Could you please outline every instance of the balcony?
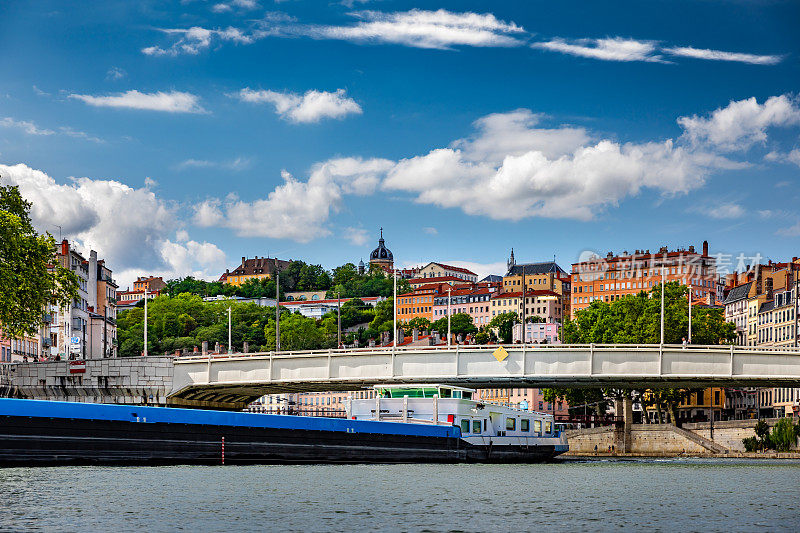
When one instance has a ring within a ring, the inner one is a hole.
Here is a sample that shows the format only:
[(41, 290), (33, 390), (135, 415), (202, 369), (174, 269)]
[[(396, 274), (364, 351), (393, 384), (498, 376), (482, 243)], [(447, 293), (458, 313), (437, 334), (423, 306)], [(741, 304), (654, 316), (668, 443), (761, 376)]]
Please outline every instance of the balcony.
[(43, 322), (46, 323), (50, 323), (53, 321), (53, 317), (52, 314), (48, 313), (44, 313), (46, 314), (43, 314)]

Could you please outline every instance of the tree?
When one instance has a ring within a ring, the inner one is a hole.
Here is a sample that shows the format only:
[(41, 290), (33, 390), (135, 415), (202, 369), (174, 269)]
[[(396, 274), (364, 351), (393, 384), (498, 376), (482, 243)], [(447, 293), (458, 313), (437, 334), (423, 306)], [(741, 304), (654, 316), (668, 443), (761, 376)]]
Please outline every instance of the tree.
[(490, 339), (489, 334), (484, 331), (481, 331), (475, 335), (475, 342), (480, 345), (485, 345), (489, 343)]
[(6, 335), (12, 337), (36, 334), (43, 323), (43, 315), (48, 305), (64, 306), (78, 296), (78, 278), (56, 260), (55, 243), (50, 234), (40, 235), (34, 229), (29, 214), (32, 204), (24, 199), (16, 186), (0, 186), (0, 322)]
[(790, 418), (781, 418), (775, 425), (770, 436), (770, 441), (777, 451), (783, 452), (787, 451), (796, 444), (800, 426), (794, 425)]
[(415, 328), (419, 331), (426, 331), (430, 329), (431, 325), (430, 320), (424, 317), (414, 317), (404, 324), (402, 326), (406, 334), (411, 334)]
[(520, 322), (519, 318), (516, 312), (508, 312), (499, 314), (492, 318), (488, 325), (488, 327), (492, 329), (497, 328), (498, 330), (499, 336), (503, 343), (509, 344), (513, 342), (513, 326)]
[(467, 335), (476, 333), (479, 330), (474, 325), (472, 316), (466, 313), (456, 313), (451, 316), (451, 333), (455, 335), (462, 335), (462, 338)]
[(606, 399), (610, 394), (608, 390), (597, 388), (547, 388), (542, 390), (544, 400), (553, 405), (557, 400), (563, 400), (572, 408), (584, 406), (586, 410), (593, 409), (599, 417), (606, 411)]
[(763, 420), (759, 420), (755, 426), (754, 430), (760, 449), (765, 449), (769, 447), (769, 434), (770, 430), (768, 424)]

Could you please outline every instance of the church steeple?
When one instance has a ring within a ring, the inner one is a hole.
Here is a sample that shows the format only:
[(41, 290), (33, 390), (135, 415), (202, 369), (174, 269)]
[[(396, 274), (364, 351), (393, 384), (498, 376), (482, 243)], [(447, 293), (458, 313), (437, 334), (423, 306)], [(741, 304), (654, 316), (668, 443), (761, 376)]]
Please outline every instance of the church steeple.
[(516, 264), (513, 248), (512, 247), (510, 257), (507, 262), (507, 266), (509, 273), (511, 270)]

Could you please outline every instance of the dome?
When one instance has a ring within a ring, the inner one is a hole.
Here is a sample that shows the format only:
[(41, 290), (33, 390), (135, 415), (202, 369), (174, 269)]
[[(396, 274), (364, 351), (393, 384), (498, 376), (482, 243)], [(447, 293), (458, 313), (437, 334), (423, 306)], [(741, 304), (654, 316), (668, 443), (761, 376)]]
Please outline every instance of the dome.
[(370, 255), (370, 262), (379, 261), (393, 261), (393, 255), (391, 251), (386, 247), (382, 234), (382, 228), (381, 231), (381, 236), (379, 240), (379, 244), (377, 248), (372, 251)]

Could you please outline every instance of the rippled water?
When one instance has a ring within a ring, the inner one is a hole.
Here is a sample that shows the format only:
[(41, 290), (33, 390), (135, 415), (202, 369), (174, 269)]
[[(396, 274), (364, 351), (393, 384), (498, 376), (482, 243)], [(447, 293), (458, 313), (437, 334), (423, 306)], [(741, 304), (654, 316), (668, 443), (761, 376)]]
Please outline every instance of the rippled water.
[(95, 531), (324, 531), (377, 530), (406, 531), (527, 531), (538, 530), (591, 531), (642, 528), (666, 531), (800, 531), (800, 461), (685, 460), (573, 462), (538, 465), (428, 465), (153, 467), (81, 467), (0, 469), (0, 530)]

